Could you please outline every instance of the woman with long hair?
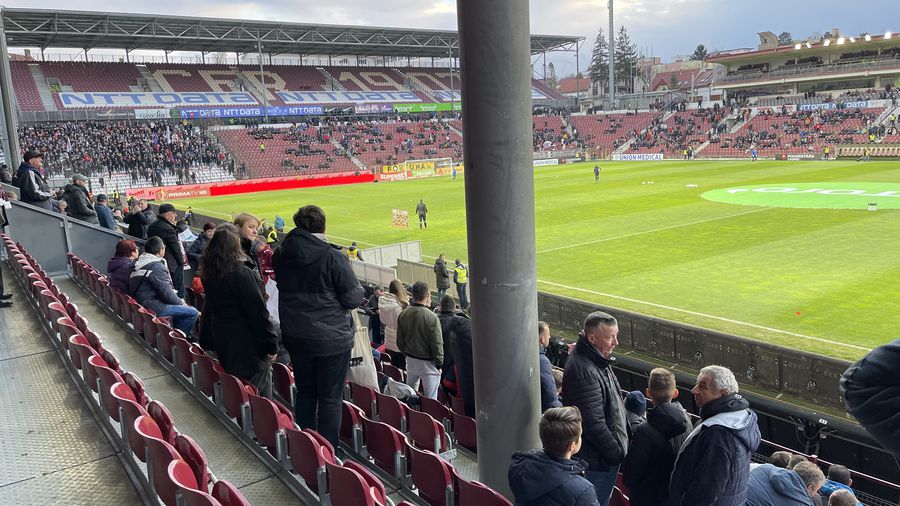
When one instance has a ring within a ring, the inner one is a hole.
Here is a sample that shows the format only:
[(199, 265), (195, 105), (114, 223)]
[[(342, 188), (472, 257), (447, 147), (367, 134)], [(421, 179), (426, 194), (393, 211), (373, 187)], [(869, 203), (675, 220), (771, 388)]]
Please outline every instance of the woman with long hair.
[(271, 364), (277, 356), (278, 338), (270, 321), (260, 280), (256, 270), (246, 268), (246, 256), (241, 247), (241, 240), (237, 228), (229, 223), (218, 226), (200, 259), (202, 281), (206, 295), (201, 333), (201, 345), (215, 350), (225, 371), (248, 381), (256, 386), (262, 396), (272, 397), (272, 373)]
[(260, 247), (259, 242), (259, 229), (261, 222), (258, 217), (250, 213), (240, 213), (235, 216), (233, 222), (234, 226), (238, 229), (240, 236), (240, 245), (247, 259), (247, 265), (253, 267), (262, 276), (259, 266), (258, 252)]
[(396, 338), (398, 317), (401, 311), (409, 306), (409, 296), (407, 291), (400, 279), (395, 279), (390, 282), (388, 292), (380, 297), (378, 304), (381, 321), (384, 325), (385, 337), (385, 346), (391, 358), (391, 363), (395, 366), (405, 370), (405, 357), (400, 351), (397, 345)]

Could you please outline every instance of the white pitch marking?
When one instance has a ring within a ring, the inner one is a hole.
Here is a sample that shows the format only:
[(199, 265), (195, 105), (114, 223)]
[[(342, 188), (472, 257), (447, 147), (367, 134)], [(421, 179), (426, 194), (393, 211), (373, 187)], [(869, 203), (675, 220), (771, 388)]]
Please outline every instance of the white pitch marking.
[(555, 247), (542, 250), (535, 252), (538, 254), (573, 248), (588, 245), (627, 238), (649, 233), (689, 226), (725, 219), (731, 218), (763, 211), (769, 210), (769, 208), (761, 208), (719, 217), (710, 218), (692, 222), (666, 226), (644, 231), (636, 232), (618, 236), (604, 238), (586, 242), (569, 245)]
[(792, 332), (727, 318), (675, 307), (660, 304), (627, 297), (590, 290), (538, 279), (538, 282), (558, 287), (592, 294), (640, 304), (702, 317), (772, 332), (848, 348), (864, 351), (871, 351), (871, 348), (860, 346)]

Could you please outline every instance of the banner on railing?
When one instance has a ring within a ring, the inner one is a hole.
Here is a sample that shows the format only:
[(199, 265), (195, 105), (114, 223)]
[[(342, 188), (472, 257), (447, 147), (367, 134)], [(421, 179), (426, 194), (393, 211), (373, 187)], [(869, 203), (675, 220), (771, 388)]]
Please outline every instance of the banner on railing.
[(289, 91), (275, 93), (285, 104), (293, 105), (304, 104), (329, 104), (350, 103), (354, 104), (373, 103), (416, 102), (422, 102), (418, 95), (410, 91), (299, 91), (295, 92)]
[(293, 116), (322, 115), (325, 111), (323, 106), (319, 105), (307, 105), (305, 106), (272, 106), (266, 107), (258, 106), (246, 107), (212, 108), (180, 109), (180, 117), (184, 119), (225, 118), (259, 117), (267, 116)]
[(397, 164), (393, 165), (383, 165), (378, 175), (378, 181), (397, 181), (406, 180), (407, 178), (406, 170), (402, 164)]
[(826, 110), (835, 109), (841, 106), (848, 109), (865, 108), (869, 107), (868, 101), (850, 101), (840, 104), (832, 102), (815, 104), (802, 104), (798, 106), (800, 111), (819, 110)]
[(228, 195), (278, 190), (372, 182), (374, 176), (370, 173), (361, 174), (350, 172), (314, 176), (302, 176), (228, 181), (206, 184), (159, 187), (134, 188), (126, 190), (126, 196), (138, 199), (159, 200), (157, 201), (185, 198)]
[(389, 103), (366, 103), (362, 104), (358, 104), (354, 105), (354, 111), (358, 114), (367, 114), (390, 113), (394, 111), (394, 105)]
[(547, 159), (533, 160), (533, 166), (537, 167), (538, 166), (543, 166), (558, 165), (559, 163), (558, 159), (554, 158), (552, 159)]
[(393, 104), (393, 112), (400, 113), (440, 112), (461, 111), (462, 109), (460, 101), (451, 103), (407, 104)]
[(154, 108), (152, 109), (136, 109), (134, 112), (135, 119), (163, 119), (178, 118), (178, 111), (174, 109), (162, 108)]
[[(461, 101), (461, 92), (458, 90), (451, 91), (447, 90), (439, 90), (431, 92), (438, 101), (445, 102), (449, 102), (453, 101), (457, 102)], [(534, 100), (545, 100), (549, 98), (546, 95), (536, 88), (532, 86), (531, 91), (531, 98)]]
[(243, 92), (178, 93), (169, 92), (59, 92), (59, 98), (64, 108), (88, 108), (121, 107), (137, 108), (141, 107), (200, 106), (215, 106), (256, 104), (257, 100), (251, 93)]
[(631, 161), (657, 161), (664, 160), (664, 155), (661, 153), (624, 153), (620, 154), (612, 154), (612, 160)]

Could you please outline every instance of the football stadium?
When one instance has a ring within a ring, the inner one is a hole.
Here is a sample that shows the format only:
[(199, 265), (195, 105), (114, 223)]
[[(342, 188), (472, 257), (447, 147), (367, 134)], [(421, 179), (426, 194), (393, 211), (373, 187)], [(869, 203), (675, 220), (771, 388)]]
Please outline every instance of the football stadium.
[[(378, 22), (317, 23), (197, 16), (0, 7), (2, 126), (0, 328), (0, 456), (0, 504), (327, 505), (496, 505), (527, 504), (675, 505), (900, 505), (900, 381), (898, 375), (900, 208), (900, 35), (873, 25), (867, 33), (837, 28), (800, 37), (744, 22), (742, 37), (703, 30), (713, 48), (757, 39), (755, 46), (713, 50), (699, 44), (690, 56), (658, 57), (640, 45), (656, 40), (634, 15), (646, 12), (645, 2), (597, 5), (594, 34), (562, 25), (545, 34), (542, 7), (514, 1), (457, 1), (449, 29), (376, 26)], [(820, 24), (836, 22), (824, 13), (807, 12)]]

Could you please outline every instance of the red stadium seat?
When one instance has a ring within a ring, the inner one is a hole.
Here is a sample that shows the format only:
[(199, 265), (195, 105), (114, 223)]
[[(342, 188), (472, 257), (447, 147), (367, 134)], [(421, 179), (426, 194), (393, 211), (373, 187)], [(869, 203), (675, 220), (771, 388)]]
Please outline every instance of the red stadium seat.
[(360, 472), (366, 470), (360, 466), (349, 467), (351, 463), (344, 467), (326, 463), (329, 487), (329, 496), (332, 506), (387, 506), (383, 484), (377, 482), (380, 487), (369, 484)]
[(454, 411), (452, 414), (455, 439), (459, 445), (473, 452), (477, 452), (477, 432), (476, 421), (472, 418), (459, 414)]
[(221, 503), (222, 506), (251, 506), (250, 502), (244, 497), (236, 487), (226, 480), (220, 480), (215, 483), (212, 492), (212, 496)]
[(398, 430), (402, 433), (406, 433), (407, 429), (407, 406), (396, 398), (392, 396), (386, 395), (376, 392), (377, 405), (378, 409), (378, 417), (379, 421), (383, 422)]
[(313, 492), (317, 494), (324, 489), (326, 481), (325, 468), (326, 463), (336, 464), (336, 460), (332, 451), (321, 445), (310, 433), (293, 428), (289, 428), (285, 430), (287, 438), (290, 461), (293, 469)]
[(405, 477), (407, 473), (406, 465), (405, 438), (402, 433), (393, 427), (384, 423), (373, 421), (367, 418), (363, 417), (364, 430), (368, 455), (373, 458), (376, 465), (393, 476), (393, 478), (399, 481)]
[(175, 438), (173, 445), (192, 471), (197, 484), (198, 489), (204, 491), (208, 490), (209, 479), (208, 461), (204, 453), (198, 444), (191, 438), (184, 434), (178, 434)]
[(273, 389), (281, 398), (285, 402), (290, 406), (294, 406), (295, 398), (295, 384), (292, 370), (286, 365), (276, 362), (272, 364), (273, 374)]
[(351, 392), (351, 396), (354, 405), (361, 409), (366, 416), (372, 419), (376, 419), (377, 408), (376, 393), (375, 389), (352, 382), (349, 382)]
[(160, 430), (162, 439), (173, 446), (177, 433), (172, 416), (168, 409), (161, 403), (157, 401), (151, 401), (146, 408), (149, 415), (157, 424)]
[(287, 408), (267, 398), (251, 393), (249, 397), (253, 429), (259, 443), (268, 449), (271, 454), (280, 460), (286, 456), (286, 450), (284, 440), (284, 430), (294, 427), (292, 415)]
[(147, 462), (150, 481), (155, 490), (166, 506), (176, 506), (175, 488), (168, 478), (168, 467), (170, 462), (180, 458), (176, 450), (168, 443), (164, 441), (158, 427), (151, 417), (141, 416), (135, 421), (134, 428), (136, 432), (143, 440), (147, 450)]
[(410, 466), (413, 484), (417, 487), (419, 497), (432, 506), (450, 506), (454, 504), (453, 478), (450, 469), (450, 465), (437, 455), (427, 450), (420, 450), (411, 445), (406, 445), (410, 456)]
[(423, 413), (415, 410), (408, 410), (409, 430), (409, 439), (418, 447), (439, 453), (449, 450), (449, 441), (443, 426), (427, 413)]

